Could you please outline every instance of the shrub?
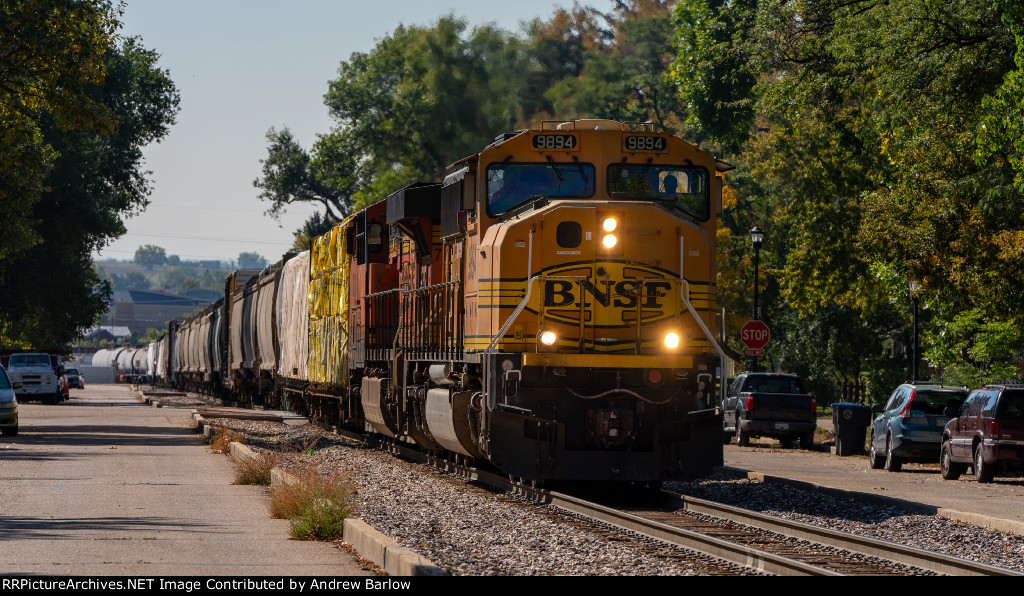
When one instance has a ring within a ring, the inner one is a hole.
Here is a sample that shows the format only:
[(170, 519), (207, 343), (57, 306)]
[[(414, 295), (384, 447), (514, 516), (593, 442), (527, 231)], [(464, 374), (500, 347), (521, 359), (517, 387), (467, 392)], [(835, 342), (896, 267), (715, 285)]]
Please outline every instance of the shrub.
[(271, 512), (274, 517), (291, 520), (291, 537), (298, 540), (330, 540), (342, 535), (344, 519), (354, 510), (351, 500), (353, 490), (350, 483), (335, 475), (321, 475), (314, 468), (310, 467), (300, 471), (295, 477), (295, 481), (274, 487), (271, 494)]
[(271, 469), (277, 465), (278, 461), (278, 457), (271, 453), (254, 453), (252, 458), (246, 458), (239, 461), (236, 470), (236, 474), (235, 483), (245, 485), (270, 485), (271, 477)]
[(213, 450), (223, 453), (230, 453), (230, 442), (245, 443), (245, 437), (243, 434), (228, 428), (222, 427), (217, 427), (209, 437), (208, 441)]

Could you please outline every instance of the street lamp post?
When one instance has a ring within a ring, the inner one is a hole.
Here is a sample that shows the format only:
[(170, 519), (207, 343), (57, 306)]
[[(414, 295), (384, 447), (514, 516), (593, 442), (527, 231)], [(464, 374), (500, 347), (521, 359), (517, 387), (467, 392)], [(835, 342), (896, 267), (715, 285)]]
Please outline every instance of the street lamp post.
[[(757, 225), (749, 232), (754, 252), (754, 297), (752, 317), (755, 320), (761, 320), (761, 314), (758, 301), (759, 297), (759, 253), (764, 237), (764, 232)], [(757, 372), (757, 356), (752, 354), (752, 371)]]
[(918, 326), (918, 301), (917, 292), (920, 286), (915, 280), (909, 280), (908, 285), (913, 305), (913, 324), (912, 347), (911, 381), (917, 381), (918, 375), (918, 357), (919, 349)]

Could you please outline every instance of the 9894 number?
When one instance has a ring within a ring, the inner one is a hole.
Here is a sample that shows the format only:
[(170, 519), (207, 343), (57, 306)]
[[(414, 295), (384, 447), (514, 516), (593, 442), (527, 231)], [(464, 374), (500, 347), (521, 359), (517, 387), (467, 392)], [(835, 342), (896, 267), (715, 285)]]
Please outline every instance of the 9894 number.
[(535, 149), (544, 150), (574, 150), (577, 146), (577, 140), (575, 135), (565, 134), (538, 134), (533, 137), (532, 144)]
[(623, 144), (624, 151), (633, 152), (662, 152), (667, 151), (667, 142), (665, 137), (657, 136), (646, 136), (633, 135), (624, 137)]

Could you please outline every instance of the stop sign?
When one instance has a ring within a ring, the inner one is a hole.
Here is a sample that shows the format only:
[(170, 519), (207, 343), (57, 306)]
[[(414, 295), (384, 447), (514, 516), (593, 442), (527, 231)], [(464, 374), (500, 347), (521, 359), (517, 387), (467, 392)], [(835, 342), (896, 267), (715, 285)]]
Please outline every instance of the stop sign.
[(763, 349), (768, 342), (770, 337), (769, 329), (761, 320), (751, 320), (744, 325), (741, 329), (741, 340), (748, 349), (757, 350)]

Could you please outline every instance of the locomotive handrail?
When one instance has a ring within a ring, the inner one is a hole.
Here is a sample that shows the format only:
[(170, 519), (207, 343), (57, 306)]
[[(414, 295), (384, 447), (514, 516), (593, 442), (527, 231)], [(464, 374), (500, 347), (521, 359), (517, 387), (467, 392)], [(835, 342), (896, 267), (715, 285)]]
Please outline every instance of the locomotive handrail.
[(680, 289), (680, 297), (684, 304), (703, 332), (712, 344), (719, 355), (720, 361), (720, 398), (724, 400), (726, 393), (726, 368), (727, 356), (721, 347), (703, 321), (697, 314), (689, 299), (689, 284), (685, 279), (683, 270), (684, 244), (684, 238), (680, 235), (680, 275), (683, 282)]
[[(438, 315), (443, 315), (444, 304), (437, 304), (432, 309), (428, 303), (425, 318), (413, 325), (406, 324), (403, 320), (403, 327), (408, 329), (405, 338), (405, 344), (412, 350), (414, 355), (423, 356), (422, 352), (429, 352), (429, 344), (432, 325), (440, 325), (436, 355), (454, 356), (454, 351), (461, 351), (461, 342), (458, 336), (458, 330), (445, 329), (445, 323), (448, 319), (441, 318), (438, 324)], [(416, 306), (405, 303), (405, 297), (411, 295), (429, 298), (439, 294), (445, 297), (450, 297), (442, 291), (447, 289), (461, 286), (461, 280), (457, 280), (402, 291), (403, 303), (400, 307), (404, 310)], [(447, 341), (453, 338), (459, 346), (453, 346)], [(450, 298), (457, 300), (458, 294), (452, 292)], [(454, 321), (460, 320), (456, 317)]]
[[(462, 329), (459, 324), (460, 316), (444, 318), (445, 312), (451, 308), (459, 308), (459, 294), (455, 289), (461, 286), (461, 279), (418, 288), (406, 289), (396, 288), (365, 295), (368, 326), (374, 329), (374, 339), (368, 342), (367, 348), (373, 358), (380, 360), (388, 356), (379, 350), (394, 350), (400, 347), (408, 349), (410, 357), (457, 358), (462, 350)], [(395, 318), (386, 312), (381, 315), (380, 310), (394, 309), (398, 324), (391, 326), (384, 323)], [(420, 313), (419, 299), (427, 301), (424, 313)], [(436, 344), (430, 343), (436, 333)], [(441, 295), (442, 301), (431, 300)]]

